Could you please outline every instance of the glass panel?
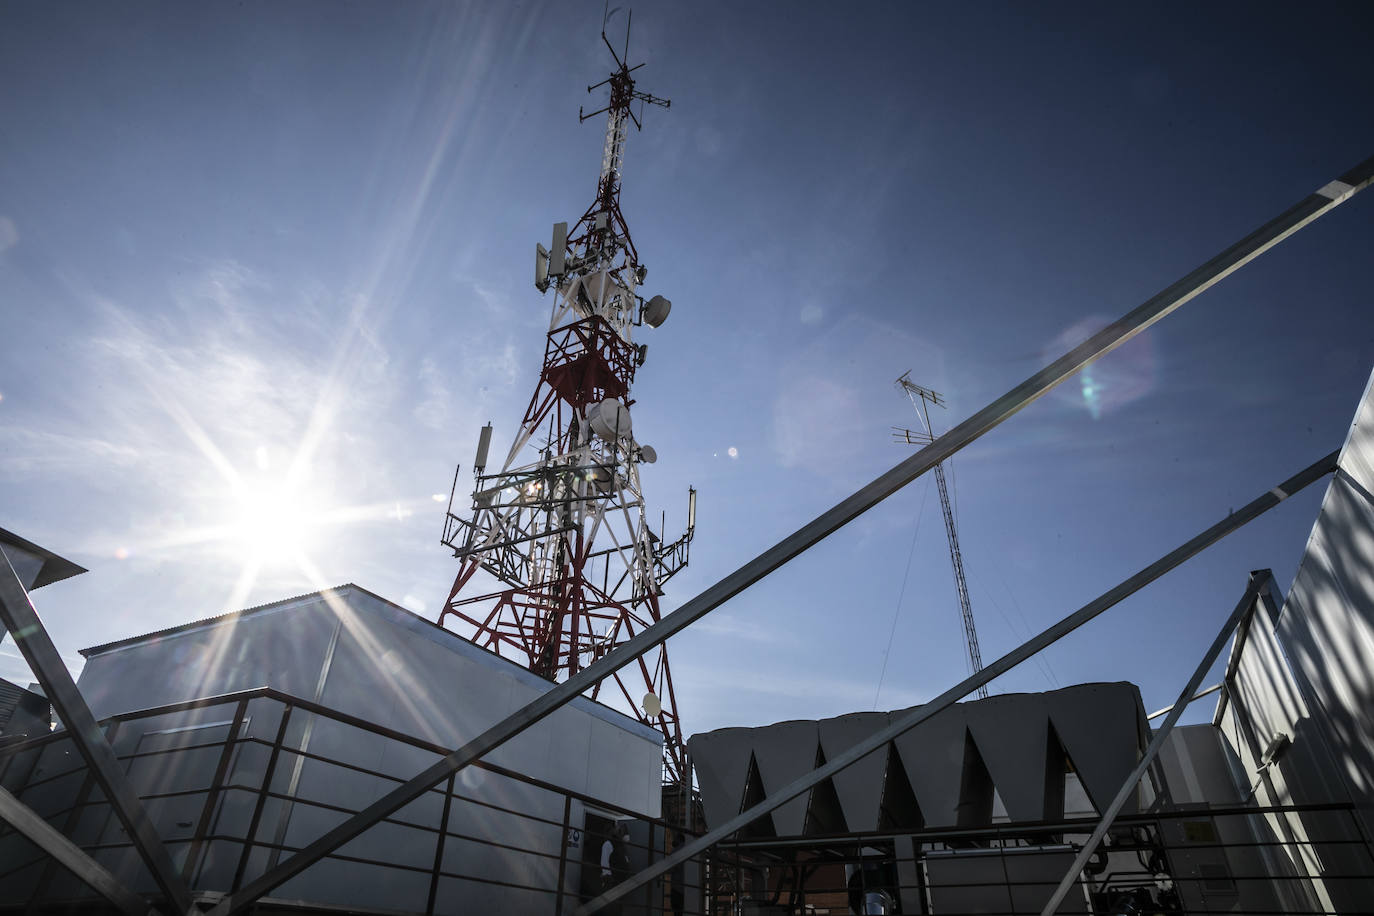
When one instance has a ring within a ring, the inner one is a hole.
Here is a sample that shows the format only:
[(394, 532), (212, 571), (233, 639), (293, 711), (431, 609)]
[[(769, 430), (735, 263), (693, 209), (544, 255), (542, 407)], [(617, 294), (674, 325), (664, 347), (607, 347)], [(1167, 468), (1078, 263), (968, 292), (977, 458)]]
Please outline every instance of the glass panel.
[(280, 701), (264, 697), (252, 699), (248, 705), (245, 723), (239, 737), (259, 738), (270, 743), (275, 740), (285, 706)]
[(339, 849), (340, 854), (379, 862), (428, 868), (432, 867), (438, 834), (417, 828), (384, 822), (375, 825)]
[(228, 892), (231, 888), (235, 871), (243, 849), (243, 843), (221, 840), (214, 840), (205, 845), (204, 852), (194, 886), (195, 891), (213, 891)]
[(71, 808), (81, 787), (84, 783), (86, 774), (84, 768), (30, 785), (17, 793), (17, 797), (43, 818), (52, 818)]
[[(421, 912), (425, 909), (431, 877), (426, 873), (328, 858), (316, 863), (303, 873), (274, 891), (275, 896), (350, 907)], [(495, 913), (504, 911), (469, 908), (464, 913)]]
[(210, 833), (218, 836), (246, 837), (254, 808), (259, 797), (256, 793), (235, 789), (221, 791), (217, 805), (217, 810), (211, 824)]
[(223, 750), (222, 745), (181, 750), (176, 750), (133, 759), (128, 762), (128, 779), (139, 796), (196, 790), (209, 788), (217, 768)]
[(238, 785), (256, 788), (262, 785), (271, 753), (271, 748), (262, 744), (242, 742), (237, 745), (229, 770), (225, 778), (226, 785)]

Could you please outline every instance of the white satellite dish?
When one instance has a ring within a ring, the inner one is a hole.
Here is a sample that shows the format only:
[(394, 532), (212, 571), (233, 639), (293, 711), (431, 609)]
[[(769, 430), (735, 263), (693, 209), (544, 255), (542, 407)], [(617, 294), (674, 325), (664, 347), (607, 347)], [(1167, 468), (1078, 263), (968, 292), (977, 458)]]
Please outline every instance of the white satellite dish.
[(654, 295), (645, 305), (643, 311), (643, 320), (653, 328), (661, 326), (666, 320), (671, 309), (671, 301), (660, 295)]
[(642, 699), (642, 707), (646, 715), (651, 718), (659, 716), (662, 711), (662, 704), (658, 697), (652, 692), (647, 692)]
[(617, 399), (611, 398), (587, 408), (587, 419), (594, 433), (607, 442), (613, 442), (620, 438), (629, 438), (633, 435), (629, 409)]

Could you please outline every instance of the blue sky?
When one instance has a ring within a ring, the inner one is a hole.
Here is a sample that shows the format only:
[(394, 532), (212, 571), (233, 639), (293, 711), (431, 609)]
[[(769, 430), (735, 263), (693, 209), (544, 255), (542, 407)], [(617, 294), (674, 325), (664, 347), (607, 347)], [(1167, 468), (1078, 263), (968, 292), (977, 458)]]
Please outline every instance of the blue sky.
[[(532, 245), (584, 211), (594, 192), (604, 125), (575, 117), (607, 70), (597, 4), (7, 4), (0, 6), (0, 521), (92, 570), (35, 596), (63, 655), (98, 643), (350, 580), (434, 618), (458, 567), (437, 541), (455, 462), (467, 482), (477, 429), (490, 419), (508, 444), (537, 378), (548, 305), (531, 286)], [(673, 101), (629, 138), (622, 205), (649, 273), (645, 290), (675, 301), (636, 383), (635, 431), (661, 458), (643, 474), (647, 497), (680, 529), (689, 483), (701, 491), (692, 566), (672, 583), (667, 606), (691, 596), (906, 455), (888, 431), (915, 418), (892, 382), (902, 372), (948, 396), (945, 429), (1032, 373), (1095, 323), (1118, 316), (1374, 151), (1369, 7), (1028, 4), (638, 4), (631, 50), (644, 88)], [(962, 453), (951, 470), (983, 659), (991, 660), (1339, 444), (1374, 361), (1374, 200), (1357, 197)], [(680, 711), (688, 731), (920, 703), (964, 675), (962, 639), (935, 492), (922, 479), (671, 642)], [(993, 686), (1002, 692), (1129, 678), (1152, 709), (1169, 704), (1255, 568), (1272, 567), (1286, 589), (1312, 525), (1321, 487), (1289, 502)], [(269, 539), (248, 539), (231, 477), (259, 499), (285, 493), (311, 523)], [(0, 676), (26, 679), (10, 643), (0, 647)], [(309, 563), (303, 568), (285, 547), (298, 536)]]

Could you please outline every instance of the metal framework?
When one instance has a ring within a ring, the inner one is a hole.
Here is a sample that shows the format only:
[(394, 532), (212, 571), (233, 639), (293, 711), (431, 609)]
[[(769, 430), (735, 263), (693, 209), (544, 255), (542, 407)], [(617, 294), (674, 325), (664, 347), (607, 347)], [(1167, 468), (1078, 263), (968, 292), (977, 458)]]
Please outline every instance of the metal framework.
[[(185, 722), (179, 733), (190, 736), (197, 727), (227, 728), (222, 737), (191, 738), (146, 749), (130, 743), (118, 756), (124, 768), (157, 766), (166, 771), (199, 772), (209, 779), (192, 790), (169, 787), (146, 800), (163, 804), (193, 793), (206, 797), (188, 844), (183, 869), (188, 881), (212, 864), (228, 842), (237, 849), (227, 868), (236, 887), (264, 858), (292, 851), (286, 837), (264, 825), (348, 810), (281, 777), (294, 771), (293, 760), (308, 759), (320, 779), (362, 778), (399, 781), (366, 755), (353, 756), (347, 743), (332, 745), (331, 751), (302, 751), (293, 736), (306, 726), (327, 721), (357, 735), (374, 736), (408, 749), (441, 754), (447, 749), (411, 735), (268, 686), (119, 713), (100, 722), (108, 733), (139, 731), (152, 723)], [(572, 819), (571, 802), (626, 818), (643, 819), (643, 813), (482, 760), (473, 768), (564, 800), (561, 818), (524, 809), (499, 795), (483, 795), (452, 781), (431, 791), (431, 804), (444, 810), (437, 823), (425, 817), (399, 817), (407, 828), (434, 837), (434, 850), (425, 913), (434, 913), (439, 884), (443, 879), (464, 879), (543, 891), (561, 907), (563, 880), (548, 885), (548, 873), (538, 869), (521, 876), (493, 875), (484, 859), (456, 863), (443, 852), (453, 842), (484, 844), (524, 852), (546, 862), (556, 859), (562, 872), (571, 864), (568, 844), (541, 842), (539, 831), (551, 828), (564, 836), (582, 826)], [(85, 879), (105, 870), (28, 806), (0, 788), (0, 813), (18, 812), (14, 824), (24, 835), (50, 839), (53, 848), (41, 847)], [(31, 761), (69, 739), (60, 731), (0, 747), (0, 779), (20, 761)], [(457, 810), (462, 804), (507, 815), (532, 829), (501, 844)], [(109, 802), (88, 792), (77, 792), (65, 810), (43, 811), (49, 819), (65, 818), (67, 832), (83, 818), (100, 817)], [(91, 885), (131, 916), (149, 916), (149, 905), (127, 889), (114, 878), (108, 890)], [(58, 797), (52, 786), (72, 778), (72, 771), (60, 770), (23, 781), (24, 791), (49, 800)], [(355, 849), (342, 859), (411, 875), (431, 862), (370, 859)], [(115, 859), (130, 846), (125, 838), (105, 837), (91, 851)], [(0, 885), (35, 862), (0, 860)], [(35, 883), (29, 901), (31, 910), (44, 911), (47, 876)], [(660, 819), (647, 819), (659, 833), (677, 826)], [(254, 720), (274, 723), (254, 734)], [(233, 807), (241, 813), (237, 819), (223, 813)], [(360, 904), (356, 912), (373, 912)], [(7, 906), (24, 901), (5, 899)]]
[(1054, 916), (1070, 889), (1076, 882), (1145, 772), (1152, 765), (1162, 746), (1230, 636), (1248, 615), (1259, 595), (1271, 589), (1272, 575), (1268, 570), (1252, 573), (1244, 594), (1198, 665), (1161, 726), (1155, 730), (1152, 739), (1135, 767), (1125, 780), (1088, 839), (1082, 846), (1070, 867), (1042, 910), (1041, 916)]
[[(1374, 182), (1373, 156), (1311, 194), (1095, 334), (910, 457), (722, 579), (638, 635), (520, 709), (336, 827), (213, 908), (211, 916), (228, 916), (241, 910), (464, 767), (468, 766), (724, 603), (975, 440), (1096, 359), (1111, 351)], [(1327, 471), (1334, 455), (1268, 494), (1199, 538), (1231, 523), (1248, 510), (1255, 516)], [(1001, 673), (1000, 665), (1025, 650), (1024, 646), (945, 694), (954, 700)], [(643, 883), (701, 850), (692, 842), (665, 860), (626, 884)]]
[[(491, 426), (484, 428), (475, 465), (476, 481), (470, 518), (454, 514), (451, 497), (442, 541), (462, 563), (439, 617), (479, 645), (514, 660), (552, 682), (570, 677), (661, 619), (660, 599), (666, 583), (687, 564), (695, 519), (695, 490), (689, 490), (687, 528), (675, 541), (649, 527), (639, 466), (656, 459), (652, 449), (635, 441), (629, 417), (631, 385), (648, 349), (634, 340), (636, 328), (661, 324), (671, 303), (657, 296), (647, 302), (636, 292), (646, 275), (619, 205), (628, 124), (642, 124), (633, 104), (668, 106), (669, 102), (638, 90), (626, 60), (603, 35), (618, 69), (588, 92), (609, 85), (609, 104), (579, 119), (607, 114), (605, 145), (595, 200), (570, 231), (557, 224), (551, 251), (536, 250), (536, 287), (554, 293), (541, 376), (501, 470), (485, 474)], [(663, 734), (665, 781), (673, 784), (686, 777), (684, 746), (666, 648), (660, 645), (647, 658), (639, 657), (635, 674), (612, 675), (619, 695), (639, 719)], [(505, 586), (492, 593), (467, 594), (479, 569)], [(596, 699), (603, 685), (598, 681), (589, 692)]]
[[(958, 540), (957, 529), (950, 498), (943, 463), (938, 463), (933, 469), (936, 478), (952, 567), (965, 635), (966, 651), (970, 665), (970, 673), (977, 673), (983, 666), (964, 570), (962, 556)], [(928, 405), (946, 406), (941, 394), (910, 382), (909, 371), (897, 379), (896, 383), (907, 395), (923, 424), (924, 432), (905, 429), (894, 429), (900, 440), (910, 444), (934, 442), (935, 437), (928, 413)], [(978, 687), (977, 696), (984, 699), (988, 696), (987, 686)]]
[[(129, 834), (163, 895), (177, 912), (185, 913), (191, 905), (190, 893), (139, 798), (128, 781), (104, 735), (46, 631), (4, 549), (0, 547), (0, 618), (57, 712), (100, 789), (110, 798), (116, 816)], [(85, 868), (76, 874), (97, 890), (109, 886), (103, 869)], [(59, 858), (71, 850), (43, 847)]]
[[(789, 783), (730, 820), (693, 841), (582, 907), (573, 916), (585, 916), (598, 910), (745, 827), (907, 731), (915, 727), (1083, 625), (1217, 541), (1256, 518), (1300, 490), (1336, 470), (1339, 448), (1264, 494), (994, 662), (927, 703), (906, 713), (886, 728), (872, 733), (823, 765)], [(1196, 691), (1196, 684), (1190, 683), (1184, 697)]]
[[(778, 904), (796, 912), (830, 903), (833, 913), (853, 889), (837, 865), (857, 865), (855, 878), (864, 879), (863, 864), (886, 863), (896, 872), (862, 884), (863, 891), (883, 891), (909, 899), (917, 913), (931, 892), (955, 892), (999, 886), (1013, 896), (1006, 910), (1024, 914), (1042, 890), (1046, 898), (1056, 883), (1017, 867), (1019, 855), (1037, 850), (1063, 852), (1066, 835), (1087, 836), (1098, 821), (1097, 815), (1036, 822), (1013, 822), (974, 827), (898, 828), (882, 831), (778, 838), (733, 838), (717, 845), (704, 860), (721, 877), (702, 913), (738, 912), (772, 891)], [(1296, 848), (1317, 848), (1361, 862), (1265, 874), (1230, 874), (1236, 884), (1302, 885), (1315, 880), (1374, 892), (1374, 850), (1359, 829), (1355, 806), (1349, 803), (1208, 806), (1204, 816), (1218, 824), (1241, 825), (1258, 816), (1318, 816), (1339, 827), (1321, 840), (1231, 839), (1220, 836), (1212, 843), (1170, 841), (1168, 833), (1183, 834), (1182, 824), (1204, 814), (1194, 807), (1119, 815), (1112, 832), (1110, 853), (1163, 854), (1137, 870), (1111, 868), (1084, 881), (1097, 913), (1195, 914), (1196, 909), (1183, 910), (1177, 897), (1146, 902), (1131, 892), (1138, 889), (1161, 890), (1161, 879), (1177, 892), (1182, 886), (1203, 894), (1212, 878), (1172, 868), (1172, 852), (1266, 852)], [(976, 876), (933, 876), (919, 867), (933, 849), (942, 857), (967, 854), (997, 861), (1002, 881), (968, 880)], [(1349, 912), (1285, 907), (1281, 912), (1293, 916), (1350, 916)], [(740, 877), (752, 871), (757, 881), (745, 898)], [(935, 911), (970, 911), (952, 902)]]
[(107, 899), (127, 916), (144, 916), (151, 912), (148, 904), (50, 824), (4, 788), (0, 786), (0, 818)]

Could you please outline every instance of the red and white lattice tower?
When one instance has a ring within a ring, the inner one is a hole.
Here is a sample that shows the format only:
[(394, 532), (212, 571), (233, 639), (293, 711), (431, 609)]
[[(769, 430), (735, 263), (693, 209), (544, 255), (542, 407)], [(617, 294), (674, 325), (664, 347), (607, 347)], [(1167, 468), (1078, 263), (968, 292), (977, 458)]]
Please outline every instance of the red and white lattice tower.
[[(596, 199), (571, 230), (557, 223), (549, 251), (537, 245), (535, 286), (553, 295), (546, 349), (538, 384), (500, 471), (485, 474), (491, 426), (482, 429), (475, 469), (476, 482), (470, 519), (455, 515), (451, 499), (443, 540), (462, 564), (439, 619), (475, 642), (555, 682), (567, 678), (659, 619), (664, 583), (686, 565), (694, 529), (695, 491), (690, 489), (686, 532), (670, 543), (649, 528), (641, 486), (640, 465), (656, 460), (653, 449), (633, 438), (629, 391), (648, 349), (634, 340), (644, 326), (657, 328), (666, 319), (671, 303), (659, 295), (646, 300), (637, 293), (646, 276), (618, 201), (628, 125), (642, 123), (631, 106), (670, 104), (636, 89), (631, 67), (611, 48), (618, 69), (592, 90), (609, 85), (609, 104), (581, 119), (607, 113), (606, 139)], [(684, 747), (666, 650), (661, 646), (615, 674), (613, 682), (634, 714), (664, 735), (665, 781), (676, 783), (685, 776)], [(506, 586), (493, 593), (470, 595), (464, 591), (480, 569)]]

